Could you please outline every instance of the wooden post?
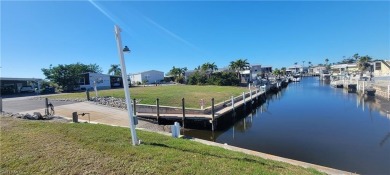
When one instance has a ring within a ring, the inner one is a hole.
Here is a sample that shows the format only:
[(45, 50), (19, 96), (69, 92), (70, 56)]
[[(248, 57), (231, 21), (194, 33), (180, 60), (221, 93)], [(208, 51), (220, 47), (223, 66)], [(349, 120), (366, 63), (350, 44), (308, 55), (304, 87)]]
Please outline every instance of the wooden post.
[(78, 116), (77, 112), (73, 112), (72, 114), (73, 120), (74, 123), (78, 123)]
[(211, 107), (212, 119), (212, 131), (216, 130), (215, 129), (214, 123), (215, 115), (214, 100), (214, 98), (212, 98), (211, 101), (212, 104), (211, 105), (212, 109)]
[(157, 115), (157, 123), (160, 124), (160, 120), (159, 119), (160, 115), (159, 106), (159, 98), (157, 98), (156, 101)]
[(245, 97), (245, 92), (242, 93), (243, 102), (244, 106), (246, 106)]
[(357, 91), (358, 93), (360, 89), (359, 86), (359, 82), (360, 81), (356, 80), (357, 84), (356, 82), (357, 86)]
[(182, 98), (182, 111), (183, 115), (182, 120), (182, 126), (184, 130), (185, 127), (185, 100), (186, 99)]
[(49, 111), (48, 98), (45, 98), (45, 107), (46, 107), (45, 111), (45, 115), (49, 115)]
[[(135, 117), (136, 115), (136, 100), (134, 97), (133, 102), (133, 113)], [(128, 110), (129, 110), (129, 109), (128, 108)]]
[(390, 100), (390, 85), (388, 85), (388, 90), (387, 94), (388, 96), (388, 100)]
[(231, 96), (231, 100), (233, 112), (235, 110), (234, 103), (234, 98), (235, 97)]
[(88, 88), (86, 91), (87, 101), (91, 100), (90, 99), (90, 96)]
[(250, 90), (250, 97), (251, 101), (253, 101), (252, 94), (252, 90)]

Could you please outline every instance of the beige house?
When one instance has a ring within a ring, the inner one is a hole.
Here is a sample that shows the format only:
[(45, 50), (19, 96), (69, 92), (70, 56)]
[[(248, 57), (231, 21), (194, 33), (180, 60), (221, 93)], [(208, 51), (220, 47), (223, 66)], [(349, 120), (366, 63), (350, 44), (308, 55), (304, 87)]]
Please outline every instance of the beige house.
[(326, 67), (324, 66), (312, 66), (314, 67), (309, 67), (308, 72), (310, 75), (320, 75), (320, 73), (324, 70), (326, 70)]
[(373, 67), (374, 72), (373, 73), (375, 77), (386, 76), (390, 76), (390, 60), (381, 60), (374, 62), (374, 67)]
[(333, 65), (331, 66), (331, 70), (333, 75), (343, 74), (347, 74), (356, 73), (359, 71), (357, 66), (356, 63), (351, 63), (353, 64), (339, 64)]

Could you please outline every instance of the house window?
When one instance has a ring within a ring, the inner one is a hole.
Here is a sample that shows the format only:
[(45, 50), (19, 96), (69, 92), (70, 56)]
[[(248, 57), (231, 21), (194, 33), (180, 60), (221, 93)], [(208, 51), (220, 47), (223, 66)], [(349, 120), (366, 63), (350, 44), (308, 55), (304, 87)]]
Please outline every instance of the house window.
[(382, 63), (379, 62), (375, 63), (375, 70), (381, 70), (381, 64)]
[(85, 79), (84, 78), (80, 78), (79, 81), (79, 85), (85, 85)]

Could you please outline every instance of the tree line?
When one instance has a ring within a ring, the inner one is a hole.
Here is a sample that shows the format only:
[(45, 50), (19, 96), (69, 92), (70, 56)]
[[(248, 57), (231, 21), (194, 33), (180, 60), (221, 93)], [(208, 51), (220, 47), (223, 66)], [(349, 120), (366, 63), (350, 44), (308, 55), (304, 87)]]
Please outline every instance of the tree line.
[[(95, 64), (84, 64), (77, 62), (79, 63), (71, 64), (60, 64), (56, 66), (54, 66), (50, 65), (49, 68), (43, 68), (41, 69), (43, 73), (47, 80), (51, 81), (49, 82), (43, 82), (43, 87), (48, 86), (52, 86), (56, 87), (65, 91), (71, 91), (76, 88), (77, 88), (82, 74), (85, 73), (103, 73), (102, 69), (99, 65)], [(120, 65), (116, 64), (111, 64), (109, 71), (108, 69), (108, 74), (113, 75), (120, 76), (121, 72)]]
[[(240, 71), (251, 68), (247, 60), (248, 59), (239, 59), (235, 61), (231, 61), (229, 65), (227, 70), (223, 71), (218, 71), (218, 66), (214, 63), (207, 62), (200, 65), (195, 68), (194, 71), (188, 71), (187, 67), (181, 68), (173, 66), (171, 70), (166, 74), (172, 77), (175, 82), (182, 83), (186, 83), (190, 85), (208, 85), (231, 86), (236, 86), (240, 84), (241, 75)], [(186, 82), (185, 79), (186, 73), (189, 74)]]

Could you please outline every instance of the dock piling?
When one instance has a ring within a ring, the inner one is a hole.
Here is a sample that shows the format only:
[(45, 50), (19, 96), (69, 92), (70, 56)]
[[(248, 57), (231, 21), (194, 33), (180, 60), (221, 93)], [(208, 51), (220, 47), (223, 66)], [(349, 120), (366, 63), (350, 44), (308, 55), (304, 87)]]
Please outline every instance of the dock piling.
[(235, 110), (234, 103), (234, 96), (231, 96), (231, 100), (233, 112)]
[(182, 126), (184, 130), (185, 127), (185, 100), (186, 99), (182, 98), (182, 111), (183, 115), (182, 120)]
[[(134, 98), (133, 101), (133, 113), (135, 117), (136, 115), (136, 98)], [(128, 110), (129, 110), (129, 109), (128, 108)]]
[(360, 89), (359, 86), (359, 82), (360, 81), (356, 80), (357, 87), (357, 91), (361, 90)]
[(215, 115), (214, 100), (214, 98), (212, 98), (211, 101), (212, 104), (211, 105), (212, 121), (212, 131), (214, 131), (216, 129), (214, 125), (215, 123), (214, 124)]
[(250, 97), (251, 103), (253, 101), (252, 94), (252, 90), (250, 90)]
[(246, 106), (245, 97), (245, 92), (242, 93), (243, 102), (244, 106)]
[(159, 121), (160, 116), (159, 105), (159, 98), (157, 98), (156, 101), (156, 106), (157, 110), (156, 108), (157, 116), (157, 123), (160, 124), (160, 119)]
[(365, 92), (365, 81), (363, 81), (363, 95)]

